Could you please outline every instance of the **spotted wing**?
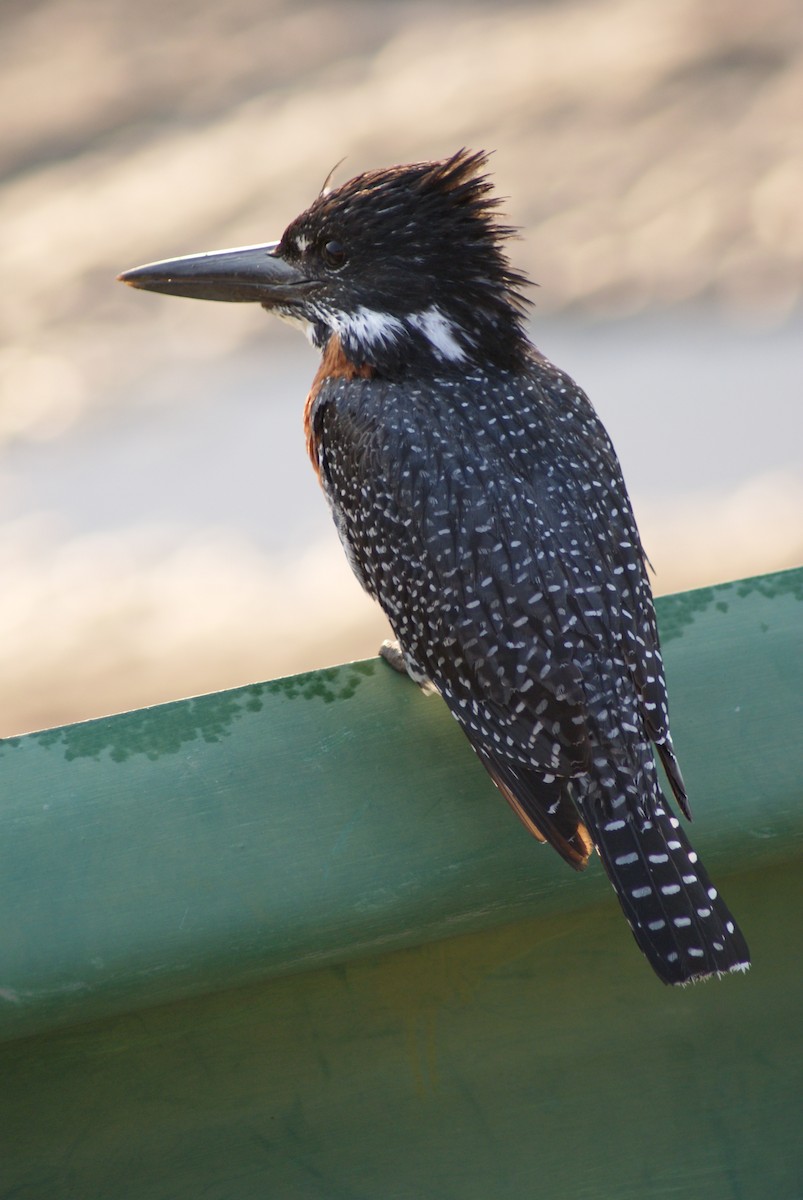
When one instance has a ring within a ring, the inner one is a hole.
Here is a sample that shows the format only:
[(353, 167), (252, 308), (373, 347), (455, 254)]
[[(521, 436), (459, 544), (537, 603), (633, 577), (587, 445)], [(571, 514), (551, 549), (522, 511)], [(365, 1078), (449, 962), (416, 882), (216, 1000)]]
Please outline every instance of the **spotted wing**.
[[(566, 783), (589, 769), (592, 744), (606, 739), (620, 719), (641, 723), (640, 675), (647, 691), (657, 644), (651, 613), (642, 553), (616, 459), (587, 401), (575, 405), (559, 393), (565, 377), (540, 371), (538, 379), (485, 382), (485, 397), (469, 381), (445, 380), (437, 392), (373, 380), (325, 383), (314, 418), (322, 479), (342, 541), (359, 579), (385, 610), (411, 665), (436, 685), (494, 779), (527, 824), (542, 832), (573, 865), (582, 865), (590, 848)], [(484, 402), (493, 415), (482, 417), (476, 409)], [(656, 715), (655, 733), (665, 732)]]

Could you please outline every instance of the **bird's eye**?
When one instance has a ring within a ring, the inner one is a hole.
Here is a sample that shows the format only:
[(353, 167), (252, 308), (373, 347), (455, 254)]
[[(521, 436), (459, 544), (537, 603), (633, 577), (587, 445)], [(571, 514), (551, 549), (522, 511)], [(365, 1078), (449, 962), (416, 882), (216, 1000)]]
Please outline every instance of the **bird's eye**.
[(339, 241), (333, 239), (326, 242), (322, 252), (324, 260), (329, 267), (336, 268), (343, 266), (346, 260), (347, 256), (345, 248)]

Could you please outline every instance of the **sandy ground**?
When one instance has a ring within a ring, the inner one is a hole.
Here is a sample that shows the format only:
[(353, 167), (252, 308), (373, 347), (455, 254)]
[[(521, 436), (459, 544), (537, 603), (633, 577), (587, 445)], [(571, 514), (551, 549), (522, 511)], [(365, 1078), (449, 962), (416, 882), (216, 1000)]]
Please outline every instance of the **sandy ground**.
[(118, 270), (155, 257), (269, 239), (313, 196), (333, 162), (347, 154), (341, 177), (367, 166), (446, 154), (462, 144), (496, 149), (493, 168), (511, 220), (523, 228), (515, 257), (539, 284), (533, 336), (586, 387), (615, 436), (662, 592), (800, 562), (803, 231), (803, 17), (794, 1), (715, 3), (566, 0), (551, 4), (287, 4), (237, 0), (224, 6), (53, 1), (5, 6), (0, 21), (0, 99), (13, 118), (0, 127), (0, 509), (0, 733), (11, 733), (372, 653), (385, 625), (349, 576), (303, 454), (299, 410), (316, 363), (310, 349), (245, 306), (212, 306), (133, 294), (112, 282)]

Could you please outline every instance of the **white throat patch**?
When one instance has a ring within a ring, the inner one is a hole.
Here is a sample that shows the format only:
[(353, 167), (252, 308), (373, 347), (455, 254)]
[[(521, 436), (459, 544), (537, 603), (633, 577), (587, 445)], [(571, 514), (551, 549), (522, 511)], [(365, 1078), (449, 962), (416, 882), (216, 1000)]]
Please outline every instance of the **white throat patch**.
[(314, 333), (314, 328), (311, 322), (305, 318), (289, 310), (283, 310), (278, 308), (273, 310), (282, 320), (300, 330), (311, 344), (315, 346)]
[(388, 348), (415, 334), (423, 336), (436, 358), (442, 361), (457, 363), (467, 360), (468, 354), (458, 339), (456, 326), (434, 305), (427, 309), (400, 317), (360, 305), (351, 313), (321, 313), (322, 318), (338, 336), (345, 347), (359, 347), (369, 355), (372, 348)]
[(404, 324), (400, 319), (388, 314), (360, 306), (352, 313), (338, 316), (334, 324), (337, 332), (344, 343), (353, 342), (366, 347), (379, 344), (387, 346), (395, 343), (404, 332)]

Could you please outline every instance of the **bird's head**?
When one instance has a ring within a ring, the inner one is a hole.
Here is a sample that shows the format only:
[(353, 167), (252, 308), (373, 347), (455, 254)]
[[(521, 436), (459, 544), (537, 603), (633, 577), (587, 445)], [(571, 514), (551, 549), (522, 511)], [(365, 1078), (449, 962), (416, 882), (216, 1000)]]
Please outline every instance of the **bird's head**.
[(526, 354), (524, 276), (510, 269), (503, 243), (514, 231), (496, 220), (497, 199), (483, 170), (487, 155), (463, 150), (442, 161), (393, 167), (361, 174), (336, 189), (322, 191), (313, 204), (290, 224), (278, 242), (184, 257), (151, 264), (125, 272), (119, 278), (132, 286), (174, 295), (216, 300), (257, 303), (304, 328), (315, 345), (323, 349), (335, 336), (345, 357), (356, 366), (370, 365), (377, 374), (395, 377), (423, 370), (465, 370), (473, 365), (515, 368)]

